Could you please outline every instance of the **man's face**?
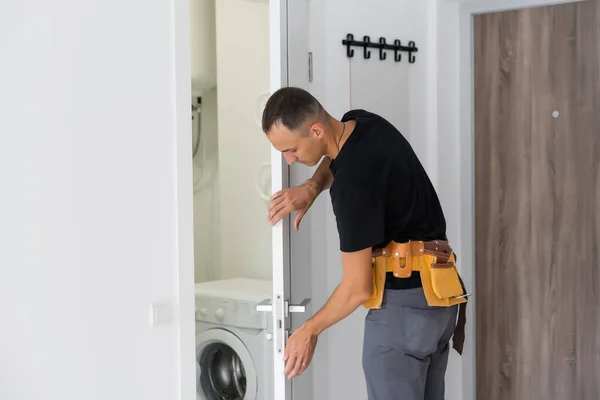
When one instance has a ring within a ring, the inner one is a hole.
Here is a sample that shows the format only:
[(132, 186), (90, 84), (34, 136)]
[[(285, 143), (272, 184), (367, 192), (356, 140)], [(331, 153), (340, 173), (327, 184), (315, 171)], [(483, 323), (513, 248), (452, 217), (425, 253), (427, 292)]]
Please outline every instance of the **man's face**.
[(275, 124), (268, 133), (267, 136), (274, 148), (282, 153), (289, 166), (297, 162), (309, 166), (314, 166), (320, 161), (324, 153), (324, 134), (322, 124), (316, 123), (310, 126), (307, 133), (291, 131), (282, 124)]

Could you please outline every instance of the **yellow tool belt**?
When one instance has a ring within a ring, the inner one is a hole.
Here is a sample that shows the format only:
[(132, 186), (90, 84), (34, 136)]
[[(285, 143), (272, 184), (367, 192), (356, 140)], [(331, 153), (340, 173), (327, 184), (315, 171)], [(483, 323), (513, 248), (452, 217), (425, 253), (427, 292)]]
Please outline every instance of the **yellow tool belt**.
[(397, 278), (409, 278), (414, 270), (420, 273), (424, 293), (429, 306), (447, 307), (467, 302), (467, 295), (456, 267), (456, 257), (447, 241), (436, 240), (438, 241), (411, 241), (404, 243), (391, 242), (384, 248), (373, 251), (372, 267), (373, 286), (371, 298), (362, 304), (366, 309), (375, 309), (381, 307), (386, 279), (386, 275), (389, 271)]

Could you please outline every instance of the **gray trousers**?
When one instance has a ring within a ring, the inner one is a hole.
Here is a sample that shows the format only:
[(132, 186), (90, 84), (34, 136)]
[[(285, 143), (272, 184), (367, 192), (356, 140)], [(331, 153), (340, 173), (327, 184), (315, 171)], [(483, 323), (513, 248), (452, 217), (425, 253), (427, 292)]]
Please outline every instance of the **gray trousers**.
[(445, 394), (444, 378), (450, 349), (449, 342), (454, 332), (458, 307), (428, 307), (422, 288), (402, 290), (385, 290), (382, 308), (370, 310), (366, 316), (362, 362), (367, 386), (369, 400), (444, 400)]

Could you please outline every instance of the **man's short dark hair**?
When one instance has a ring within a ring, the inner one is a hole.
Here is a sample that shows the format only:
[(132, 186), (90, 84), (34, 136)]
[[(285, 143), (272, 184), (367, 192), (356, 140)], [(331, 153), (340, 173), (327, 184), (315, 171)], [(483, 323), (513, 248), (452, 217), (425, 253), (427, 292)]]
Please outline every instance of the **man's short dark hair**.
[(310, 118), (322, 118), (325, 112), (321, 104), (307, 91), (300, 88), (292, 87), (284, 87), (273, 93), (267, 102), (262, 117), (262, 129), (267, 134), (273, 126), (280, 123), (292, 131), (301, 128), (304, 123)]

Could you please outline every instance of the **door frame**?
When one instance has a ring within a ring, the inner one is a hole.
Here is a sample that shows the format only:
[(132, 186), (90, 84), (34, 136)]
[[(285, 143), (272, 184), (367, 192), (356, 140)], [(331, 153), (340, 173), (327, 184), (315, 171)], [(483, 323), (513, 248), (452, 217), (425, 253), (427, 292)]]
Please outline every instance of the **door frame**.
[[(194, 242), (192, 174), (192, 129), (190, 113), (191, 92), (190, 7), (189, 0), (172, 0), (173, 20), (172, 40), (174, 45), (173, 60), (173, 85), (175, 138), (176, 168), (176, 187), (174, 188), (176, 209), (174, 232), (176, 236), (176, 258), (174, 262), (177, 270), (174, 290), (176, 294), (173, 325), (177, 330), (177, 398), (181, 400), (196, 400), (195, 365), (195, 306), (194, 283)], [(271, 74), (270, 81), (271, 92), (288, 84), (287, 0), (271, 0), (269, 6), (269, 21), (280, 21), (279, 26), (270, 28), (270, 49), (281, 49), (271, 54), (270, 61)], [(289, 216), (273, 227), (273, 286), (274, 296), (278, 289), (289, 285), (290, 248), (289, 227)], [(272, 189), (276, 191), (288, 186), (290, 169), (278, 151), (271, 149), (272, 180)], [(275, 372), (279, 368), (283, 377), (282, 355), (275, 354)], [(281, 385), (286, 386), (285, 378), (281, 378)], [(289, 287), (284, 291), (289, 294)], [(274, 322), (276, 317), (272, 312)]]
[[(291, 398), (291, 387), (284, 374), (283, 354), (287, 337), (285, 332), (289, 329), (289, 318), (284, 310), (287, 302), (291, 300), (290, 293), (291, 289), (290, 276), (290, 254), (291, 250), (290, 241), (290, 216), (288, 215), (272, 227), (272, 295), (271, 299), (272, 309), (270, 313), (273, 330), (273, 376), (272, 389), (274, 398)], [(289, 78), (288, 67), (288, 23), (287, 19), (288, 7), (288, 0), (271, 0), (269, 4), (270, 92), (272, 93), (279, 89), (288, 85)], [(275, 193), (289, 186), (290, 169), (280, 152), (271, 147), (271, 192)], [(278, 322), (283, 324), (282, 329), (277, 329)], [(280, 21), (276, 27), (273, 21)]]
[(194, 255), (193, 196), (193, 182), (192, 149), (192, 125), (190, 116), (191, 98), (191, 70), (190, 5), (189, 0), (172, 0), (172, 9), (173, 27), (172, 38), (174, 50), (173, 55), (173, 84), (175, 139), (176, 175), (176, 185), (174, 189), (176, 209), (174, 232), (176, 236), (176, 258), (174, 262), (176, 270), (174, 285), (175, 300), (173, 328), (177, 330), (177, 363), (176, 379), (178, 383), (177, 396), (178, 400), (196, 400), (195, 337)]
[[(466, 284), (474, 294), (467, 309), (468, 324), (466, 330), (466, 339), (462, 362), (462, 400), (476, 400), (476, 382), (475, 313), (477, 297), (475, 283), (475, 195), (474, 112), (474, 55), (473, 20), (475, 15), (486, 13), (580, 2), (585, 0), (459, 0), (449, 12), (455, 13), (448, 41), (449, 46), (454, 37), (458, 39), (458, 51), (454, 52), (455, 60), (444, 59), (444, 63), (455, 62), (458, 66), (457, 77), (453, 89), (446, 92), (442, 101), (446, 104), (456, 104), (458, 108), (455, 137), (458, 142), (458, 156), (452, 169), (458, 172), (460, 237), (461, 273)], [(443, 162), (439, 162), (439, 171), (446, 167)], [(441, 49), (444, 43), (439, 42), (437, 47)], [(439, 126), (445, 126), (438, 119)], [(437, 79), (441, 79), (440, 70)], [(444, 16), (437, 16), (439, 21)]]

